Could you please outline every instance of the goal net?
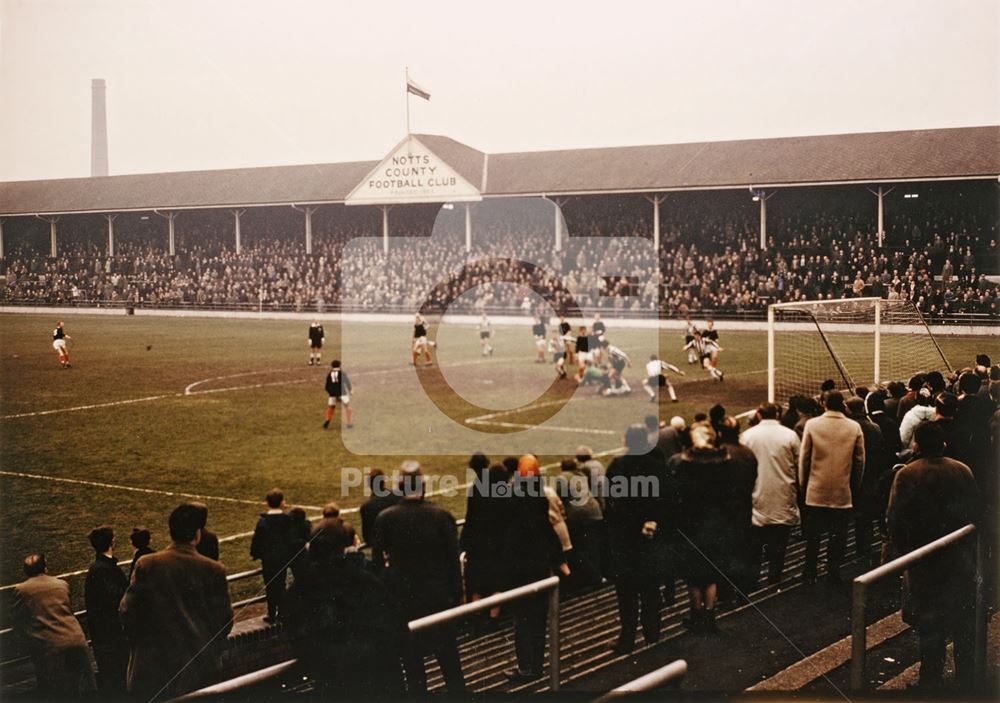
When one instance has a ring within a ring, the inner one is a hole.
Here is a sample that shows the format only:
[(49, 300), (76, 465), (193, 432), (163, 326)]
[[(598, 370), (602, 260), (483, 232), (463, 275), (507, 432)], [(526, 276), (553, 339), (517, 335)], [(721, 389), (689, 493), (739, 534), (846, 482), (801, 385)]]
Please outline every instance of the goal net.
[(946, 373), (952, 370), (917, 308), (910, 301), (856, 298), (824, 301), (807, 301), (770, 305), (768, 311), (768, 396), (770, 401), (785, 403), (792, 394), (815, 396), (824, 380), (832, 379), (839, 389), (852, 391), (857, 387), (896, 380), (905, 381), (914, 374), (936, 370)]

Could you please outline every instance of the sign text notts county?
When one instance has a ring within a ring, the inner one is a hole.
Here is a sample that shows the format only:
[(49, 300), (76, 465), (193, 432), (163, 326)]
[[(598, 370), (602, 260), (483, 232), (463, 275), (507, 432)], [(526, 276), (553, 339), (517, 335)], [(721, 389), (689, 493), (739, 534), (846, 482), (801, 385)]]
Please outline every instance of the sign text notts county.
[(453, 175), (438, 175), (438, 166), (432, 165), (430, 156), (426, 154), (420, 155), (404, 155), (391, 157), (390, 163), (382, 170), (381, 177), (371, 178), (368, 184), (371, 189), (417, 189), (443, 187), (453, 187), (457, 185), (457, 178)]

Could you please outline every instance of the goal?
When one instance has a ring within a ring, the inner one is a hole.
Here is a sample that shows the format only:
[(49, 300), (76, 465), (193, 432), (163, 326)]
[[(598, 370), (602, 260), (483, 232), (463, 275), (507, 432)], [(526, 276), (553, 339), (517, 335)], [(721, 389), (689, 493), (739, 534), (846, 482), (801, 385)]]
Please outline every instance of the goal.
[(945, 373), (952, 369), (917, 308), (909, 301), (874, 298), (845, 299), (774, 304), (768, 307), (768, 400), (785, 403), (792, 394), (815, 396), (824, 380), (832, 379), (841, 390), (851, 391), (860, 386), (897, 380), (905, 382), (913, 374), (935, 370)]

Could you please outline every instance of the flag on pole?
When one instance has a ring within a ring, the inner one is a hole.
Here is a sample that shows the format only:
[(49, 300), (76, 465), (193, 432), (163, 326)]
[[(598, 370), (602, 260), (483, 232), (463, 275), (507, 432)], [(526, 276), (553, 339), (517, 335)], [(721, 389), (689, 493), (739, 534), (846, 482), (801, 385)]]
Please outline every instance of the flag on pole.
[(430, 93), (425, 90), (415, 83), (412, 79), (407, 76), (407, 92), (429, 101), (431, 96)]

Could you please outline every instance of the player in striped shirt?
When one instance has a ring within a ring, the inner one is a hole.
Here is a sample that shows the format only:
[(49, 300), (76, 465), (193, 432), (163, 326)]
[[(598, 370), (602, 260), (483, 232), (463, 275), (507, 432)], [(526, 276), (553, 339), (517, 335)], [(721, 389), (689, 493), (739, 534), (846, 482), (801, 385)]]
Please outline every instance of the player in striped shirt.
[(684, 349), (694, 352), (700, 361), (703, 368), (707, 369), (712, 377), (721, 382), (724, 380), (724, 373), (717, 368), (718, 354), (722, 349), (717, 342), (707, 338), (699, 331), (695, 331), (692, 341), (685, 345)]
[(665, 372), (669, 371), (684, 376), (684, 372), (677, 367), (665, 361), (660, 360), (656, 354), (651, 354), (646, 365), (646, 378), (643, 382), (644, 389), (650, 397), (650, 402), (657, 402), (659, 388), (665, 386), (673, 403), (679, 402), (675, 390)]
[(568, 377), (565, 369), (566, 357), (565, 344), (562, 338), (558, 333), (554, 332), (548, 344), (548, 350), (552, 355), (552, 361), (559, 379), (564, 380)]

